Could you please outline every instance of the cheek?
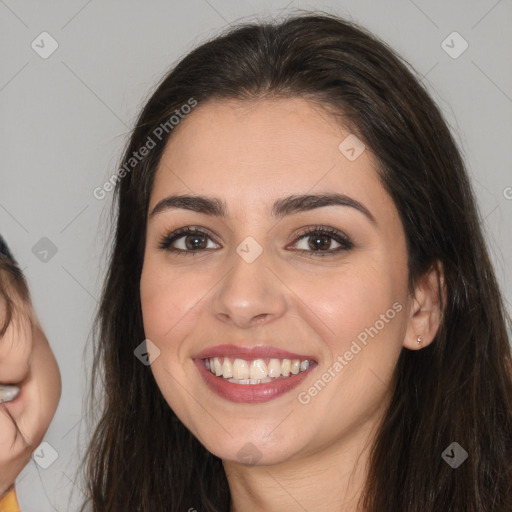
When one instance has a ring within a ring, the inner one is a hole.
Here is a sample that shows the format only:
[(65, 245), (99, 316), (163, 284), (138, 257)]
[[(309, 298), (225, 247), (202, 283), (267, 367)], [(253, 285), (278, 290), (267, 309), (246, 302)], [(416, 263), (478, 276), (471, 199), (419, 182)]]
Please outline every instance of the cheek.
[(140, 296), (145, 336), (159, 344), (173, 336), (177, 331), (181, 330), (182, 326), (202, 297), (206, 285), (202, 285), (199, 278), (193, 273), (166, 268), (166, 266), (156, 262), (154, 258), (149, 257), (144, 264), (140, 284)]
[(198, 304), (208, 286), (198, 280), (194, 273), (181, 271), (174, 269), (171, 272), (167, 266), (148, 258), (144, 263), (140, 284), (140, 294), (145, 336), (159, 348), (159, 356), (151, 363), (151, 370), (156, 382), (167, 404), (188, 428), (193, 428), (195, 418), (202, 417), (204, 410), (199, 411), (194, 408), (196, 401), (191, 400), (190, 396), (201, 396), (193, 388), (184, 385), (193, 371), (193, 364), (183, 352), (184, 341), (197, 323), (194, 306)]
[[(386, 312), (392, 308), (392, 304), (401, 298), (397, 287), (393, 281), (393, 277), (386, 267), (372, 262), (370, 263), (345, 266), (329, 279), (322, 279), (315, 284), (308, 283), (302, 293), (309, 298), (309, 303), (329, 329), (330, 346), (334, 356), (347, 350), (346, 345), (363, 333), (359, 338), (364, 338), (365, 329), (372, 327), (377, 321), (377, 327), (382, 327), (381, 315), (386, 316)], [(393, 309), (387, 316), (395, 316)]]
[(321, 279), (316, 286), (304, 284), (303, 295), (309, 297), (308, 305), (316, 312), (316, 325), (324, 334), (323, 338), (330, 357), (309, 388), (301, 389), (303, 393), (299, 397), (300, 404), (310, 404), (315, 412), (315, 416), (329, 418), (323, 427), (329, 436), (338, 436), (341, 425), (348, 429), (352, 423), (357, 424), (382, 405), (402, 344), (404, 321), (403, 288), (405, 284), (402, 270), (393, 273), (388, 265), (374, 259), (366, 262), (359, 260), (357, 264), (344, 266), (330, 279)]
[(29, 363), (33, 348), (33, 339), (28, 317), (24, 316), (22, 318), (18, 317), (13, 317), (6, 331), (0, 341), (0, 373), (1, 377), (4, 382), (18, 382), (25, 379), (29, 370)]
[[(54, 416), (61, 396), (62, 386), (60, 371), (55, 358), (47, 340), (44, 334), (38, 329), (35, 335), (34, 344), (34, 350), (32, 356), (32, 370), (34, 378), (34, 383), (38, 391), (39, 406), (40, 414), (35, 416), (34, 422), (38, 427), (39, 442), (41, 441)], [(34, 411), (27, 411), (29, 417)]]

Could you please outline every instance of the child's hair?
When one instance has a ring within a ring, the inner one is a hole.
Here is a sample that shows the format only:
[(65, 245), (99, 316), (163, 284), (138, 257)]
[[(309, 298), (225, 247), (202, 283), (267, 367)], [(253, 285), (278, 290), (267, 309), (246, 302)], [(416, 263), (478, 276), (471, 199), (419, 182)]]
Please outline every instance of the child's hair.
[(28, 286), (24, 276), (3, 238), (0, 235), (0, 297), (5, 303), (4, 310), (0, 314), (0, 338), (4, 335), (11, 322), (12, 318), (15, 313), (15, 302), (13, 298), (13, 292), (17, 296), (24, 302), (28, 302), (30, 298)]
[[(145, 337), (140, 302), (140, 279), (144, 256), (147, 213), (153, 181), (165, 146), (180, 121), (175, 112), (190, 112), (192, 106), (218, 99), (248, 101), (271, 98), (305, 98), (328, 109), (375, 154), (381, 183), (391, 197), (402, 222), (407, 240), (409, 290), (412, 294), (423, 275), (439, 261), (443, 266), (446, 294), (441, 325), (433, 342), (421, 350), (402, 350), (393, 376), (391, 402), (372, 448), (363, 507), (374, 512), (510, 512), (512, 508), (512, 367), (506, 320), (509, 319), (487, 249), (477, 204), (459, 149), (437, 105), (403, 59), (371, 33), (334, 15), (312, 14), (270, 23), (253, 23), (232, 28), (190, 52), (166, 75), (142, 110), (123, 155), (115, 193), (116, 222), (109, 267), (96, 324), (95, 355), (92, 377), (91, 409), (96, 412), (96, 397), (102, 405), (101, 415), (86, 456), (88, 463), (87, 493), (95, 512), (187, 510), (195, 507), (208, 512), (229, 510), (230, 491), (221, 460), (206, 450), (186, 428), (165, 401), (150, 370), (136, 359), (132, 353)], [(441, 453), (455, 441), (469, 453), (468, 459), (455, 470), (444, 461)], [(155, 147), (138, 160), (132, 156), (152, 140)]]

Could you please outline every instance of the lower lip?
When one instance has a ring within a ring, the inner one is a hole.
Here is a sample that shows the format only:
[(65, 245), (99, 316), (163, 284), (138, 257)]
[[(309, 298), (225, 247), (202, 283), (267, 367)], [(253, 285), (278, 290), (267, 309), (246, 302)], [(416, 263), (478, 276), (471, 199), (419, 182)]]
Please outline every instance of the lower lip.
[(233, 402), (246, 403), (258, 403), (267, 402), (284, 394), (295, 388), (308, 376), (310, 371), (316, 366), (316, 363), (311, 364), (308, 369), (297, 374), (284, 379), (278, 379), (272, 382), (257, 384), (241, 384), (231, 383), (221, 377), (214, 376), (205, 366), (203, 359), (195, 359), (194, 361), (207, 385), (219, 396)]

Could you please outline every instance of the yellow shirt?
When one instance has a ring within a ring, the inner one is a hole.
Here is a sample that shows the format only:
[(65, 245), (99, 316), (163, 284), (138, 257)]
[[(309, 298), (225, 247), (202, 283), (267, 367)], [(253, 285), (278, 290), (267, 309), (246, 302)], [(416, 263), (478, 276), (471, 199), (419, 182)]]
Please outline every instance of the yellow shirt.
[(21, 512), (19, 506), (16, 495), (16, 492), (14, 486), (0, 501), (0, 512)]

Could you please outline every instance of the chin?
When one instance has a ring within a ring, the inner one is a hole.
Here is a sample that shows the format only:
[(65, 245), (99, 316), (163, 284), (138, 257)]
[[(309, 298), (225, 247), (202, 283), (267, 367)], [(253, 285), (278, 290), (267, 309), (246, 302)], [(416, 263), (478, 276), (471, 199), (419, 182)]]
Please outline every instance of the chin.
[(221, 459), (225, 463), (233, 463), (258, 466), (266, 466), (284, 463), (293, 458), (295, 454), (303, 450), (295, 444), (287, 443), (285, 439), (263, 439), (256, 436), (243, 435), (231, 437), (227, 435), (223, 438), (216, 441), (210, 440), (206, 443), (203, 443), (206, 449)]

